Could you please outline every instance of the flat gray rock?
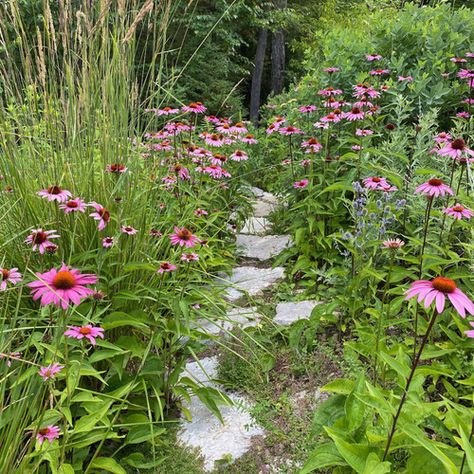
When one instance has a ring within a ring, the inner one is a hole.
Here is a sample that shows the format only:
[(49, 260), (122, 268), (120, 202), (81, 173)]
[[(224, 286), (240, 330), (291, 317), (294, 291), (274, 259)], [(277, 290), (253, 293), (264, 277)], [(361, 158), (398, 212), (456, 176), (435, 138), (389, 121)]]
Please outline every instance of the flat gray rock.
[(266, 192), (257, 187), (252, 186), (249, 188), (252, 194), (257, 198), (263, 197), (265, 193)]
[(244, 226), (240, 232), (242, 234), (262, 235), (270, 231), (271, 225), (269, 220), (264, 217), (250, 217), (245, 221)]
[(280, 280), (284, 278), (284, 267), (268, 268), (260, 268), (249, 266), (234, 267), (231, 276), (223, 275), (217, 278), (217, 283), (225, 287), (226, 294), (225, 297), (228, 301), (235, 301), (242, 297), (246, 293), (251, 296), (255, 296), (259, 294), (264, 290), (270, 287)]
[(316, 305), (320, 304), (322, 303), (317, 301), (311, 300), (306, 301), (290, 302), (279, 303), (276, 308), (276, 314), (273, 320), (274, 323), (285, 326), (290, 325), (294, 322), (303, 319), (308, 319), (312, 311)]
[(273, 212), (276, 208), (278, 204), (278, 200), (275, 196), (268, 193), (264, 193), (264, 195), (257, 200), (253, 205), (253, 212), (255, 217), (266, 217)]
[(244, 257), (256, 259), (263, 261), (268, 260), (277, 255), (283, 250), (289, 246), (291, 239), (289, 235), (275, 235), (259, 236), (253, 235), (237, 234), (236, 242), (239, 253)]
[(217, 335), (223, 332), (228, 332), (237, 327), (244, 329), (248, 327), (255, 327), (263, 317), (257, 311), (255, 307), (249, 308), (234, 308), (228, 311), (226, 317), (214, 320), (200, 319), (196, 322), (196, 327), (207, 334)]
[[(250, 449), (253, 436), (264, 435), (264, 430), (256, 424), (249, 412), (251, 406), (245, 398), (232, 393), (226, 395), (233, 401), (233, 406), (225, 405), (219, 406), (224, 423), (222, 424), (196, 396), (191, 397), (191, 402), (186, 406), (192, 417), (192, 422), (184, 421), (177, 437), (180, 442), (193, 448), (199, 448), (204, 459), (204, 467), (206, 471), (213, 471), (216, 461), (224, 458), (237, 459)], [(186, 375), (203, 384), (217, 388), (208, 378), (206, 374), (215, 378), (217, 374), (217, 357), (209, 357), (197, 362), (187, 363), (185, 371)]]

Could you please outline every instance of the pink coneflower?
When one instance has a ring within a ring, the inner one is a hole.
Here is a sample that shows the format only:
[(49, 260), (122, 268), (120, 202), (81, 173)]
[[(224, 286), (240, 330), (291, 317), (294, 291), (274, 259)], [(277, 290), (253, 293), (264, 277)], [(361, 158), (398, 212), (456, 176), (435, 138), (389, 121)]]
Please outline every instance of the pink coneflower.
[(319, 129), (323, 129), (325, 130), (329, 128), (329, 125), (330, 124), (319, 121), (313, 124), (313, 127)]
[(85, 337), (94, 347), (96, 344), (96, 338), (98, 337), (104, 340), (104, 329), (100, 327), (93, 326), (89, 323), (88, 325), (79, 327), (80, 326), (68, 326), (68, 330), (64, 332), (65, 336), (76, 339), (81, 340)]
[(452, 57), (454, 58), (450, 58), (450, 61), (454, 63), (465, 63), (468, 61), (464, 58), (456, 57)]
[(373, 76), (380, 76), (390, 74), (390, 70), (388, 69), (376, 69), (369, 72), (369, 74)]
[(206, 210), (198, 208), (199, 209), (197, 209), (193, 211), (194, 213), (197, 217), (201, 217), (210, 214)]
[(18, 272), (18, 268), (7, 269), (5, 268), (0, 268), (0, 291), (5, 291), (9, 282), (14, 285), (22, 281), (22, 275)]
[(357, 129), (355, 133), (358, 136), (368, 136), (373, 135), (374, 132), (372, 130), (368, 129)]
[(456, 220), (460, 220), (464, 218), (468, 220), (469, 219), (474, 216), (474, 212), (464, 207), (458, 203), (456, 203), (455, 206), (447, 208), (444, 209), (443, 212), (448, 215), (455, 218)]
[(303, 179), (299, 181), (298, 181), (293, 184), (293, 188), (298, 189), (302, 189), (307, 187), (309, 183), (309, 180), (307, 179)]
[(390, 239), (383, 242), (383, 247), (391, 249), (398, 249), (405, 245), (405, 243), (403, 240), (399, 239)]
[(177, 108), (173, 108), (168, 106), (164, 107), (164, 108), (156, 110), (156, 114), (159, 116), (166, 116), (175, 114), (179, 113), (179, 109)]
[(174, 225), (174, 233), (170, 234), (169, 235), (172, 245), (186, 246), (187, 248), (191, 248), (195, 246), (199, 241), (198, 237), (192, 234), (192, 232), (184, 227), (180, 228)]
[(130, 226), (121, 226), (121, 232), (126, 234), (129, 235), (135, 235), (138, 231), (139, 230), (135, 228)]
[(390, 186), (386, 179), (387, 178), (379, 177), (368, 177), (363, 180), (364, 185), (367, 189), (376, 190), (380, 189), (383, 190)]
[(353, 107), (349, 112), (343, 113), (343, 117), (348, 120), (351, 121), (361, 120), (363, 119), (365, 115), (363, 111), (359, 108), (357, 107)]
[(206, 166), (203, 170), (204, 173), (209, 174), (212, 178), (217, 179), (219, 179), (223, 177), (231, 177), (230, 173), (229, 173), (223, 168), (217, 165), (208, 165), (210, 166)]
[(283, 127), (278, 130), (280, 134), (284, 135), (289, 136), (297, 134), (303, 134), (305, 133), (301, 130), (293, 126), (290, 125), (286, 127)]
[(167, 261), (160, 263), (160, 266), (158, 270), (157, 269), (157, 273), (161, 274), (165, 273), (169, 273), (177, 269), (177, 266), (174, 265)]
[(231, 160), (236, 161), (243, 161), (248, 160), (248, 154), (243, 151), (239, 150), (235, 150), (233, 154), (230, 156)]
[(34, 251), (39, 250), (40, 254), (44, 254), (47, 246), (53, 244), (49, 239), (58, 238), (60, 237), (59, 234), (56, 234), (56, 230), (51, 230), (45, 231), (41, 229), (36, 229), (32, 230), (31, 234), (25, 239), (25, 243), (32, 244), (32, 250)]
[(55, 363), (44, 367), (41, 367), (38, 373), (45, 381), (49, 379), (54, 379), (57, 374), (65, 367), (63, 366)]
[[(466, 330), (464, 332), (468, 338), (474, 338), (474, 330)], [(470, 321), (472, 322), (469, 322), (470, 326), (474, 328), (474, 322)]]
[(446, 295), (460, 316), (464, 318), (467, 313), (474, 315), (474, 303), (459, 289), (454, 281), (448, 278), (439, 276), (431, 280), (421, 280), (415, 281), (411, 284), (410, 288), (406, 293), (406, 300), (418, 295), (417, 301), (420, 303), (424, 301), (424, 307), (427, 308), (436, 300), (436, 309), (439, 314), (444, 310)]
[(198, 261), (199, 259), (199, 258), (198, 254), (194, 253), (191, 253), (187, 254), (182, 254), (181, 259), (183, 261), (187, 262)]
[(104, 207), (99, 204), (95, 202), (92, 202), (88, 205), (92, 207), (97, 211), (95, 212), (90, 214), (89, 216), (94, 218), (94, 219), (99, 221), (98, 230), (103, 230), (110, 221), (110, 212), (104, 208)]
[(306, 153), (316, 153), (320, 151), (323, 147), (321, 143), (316, 139), (316, 138), (312, 137), (306, 141), (302, 142), (301, 147), (306, 149)]
[(299, 107), (299, 111), (302, 113), (309, 113), (313, 112), (317, 110), (317, 107), (314, 105), (309, 105), (305, 106), (301, 106)]
[(341, 114), (331, 113), (329, 113), (329, 114), (321, 118), (320, 121), (324, 123), (336, 123), (340, 121), (341, 119)]
[(470, 105), (474, 105), (474, 98), (467, 98), (462, 101), (462, 102), (467, 104)]
[(58, 439), (60, 435), (60, 428), (54, 425), (49, 425), (45, 427), (38, 430), (36, 437), (38, 440), (40, 445), (42, 445), (45, 440), (49, 441), (51, 443), (56, 439)]
[(110, 164), (106, 166), (106, 171), (110, 173), (120, 174), (125, 173), (128, 169), (125, 165), (118, 163), (113, 163), (115, 164)]
[(341, 69), (338, 67), (326, 67), (328, 68), (323, 68), (323, 71), (329, 74), (332, 74), (340, 71)]
[(379, 92), (369, 85), (367, 84), (358, 84), (354, 86), (353, 87), (355, 91), (353, 95), (358, 98), (362, 97), (366, 95), (371, 98), (377, 98), (381, 96), (380, 92)]
[(226, 122), (217, 127), (217, 131), (222, 132), (220, 133), (225, 134), (227, 135), (231, 133), (231, 125), (228, 123)]
[(400, 75), (399, 77), (398, 75), (398, 81), (401, 82), (413, 82), (413, 77), (411, 76), (404, 76)]
[(156, 229), (151, 229), (149, 233), (150, 236), (155, 238), (159, 238), (163, 236), (162, 232), (161, 232)]
[(468, 112), (466, 111), (462, 111), (457, 113), (456, 112), (456, 117), (465, 119), (469, 119), (471, 116), (472, 115)]
[(336, 89), (332, 87), (327, 87), (326, 89), (322, 89), (318, 91), (318, 95), (320, 95), (324, 97), (329, 97), (334, 96), (341, 95), (343, 91), (340, 89)]
[(187, 106), (184, 106), (180, 109), (184, 112), (199, 114), (206, 112), (207, 108), (200, 102), (195, 102), (191, 103)]
[(453, 195), (454, 194), (451, 188), (445, 184), (441, 179), (433, 178), (419, 186), (415, 189), (415, 193), (419, 193), (421, 192), (428, 196), (433, 196), (435, 197), (444, 196), (447, 194)]
[(217, 165), (221, 165), (227, 162), (228, 160), (228, 159), (225, 155), (217, 153), (215, 153), (210, 160), (212, 164)]
[(248, 133), (248, 130), (242, 122), (237, 122), (237, 123), (232, 126), (231, 126), (230, 130), (232, 133), (239, 134), (243, 134)]
[(114, 238), (112, 237), (104, 237), (102, 240), (102, 246), (105, 248), (111, 248), (114, 244)]
[(97, 283), (97, 276), (93, 274), (81, 274), (79, 270), (75, 269), (69, 269), (64, 263), (59, 270), (53, 269), (45, 273), (36, 273), (38, 280), (30, 283), (27, 286), (31, 288), (32, 296), (35, 301), (41, 298), (41, 306), (45, 306), (52, 303), (57, 306), (61, 305), (63, 309), (67, 309), (70, 303), (77, 305), (85, 298), (94, 293), (94, 291), (84, 286)]
[(474, 52), (468, 52), (464, 55), (468, 58), (474, 58)]
[(366, 54), (366, 57), (367, 61), (371, 62), (381, 60), (382, 58), (382, 56), (378, 54)]
[(276, 122), (274, 122), (270, 124), (266, 130), (266, 133), (269, 135), (279, 130), (280, 126), (280, 123)]
[(213, 115), (209, 115), (211, 116), (206, 116), (204, 117), (205, 121), (209, 123), (220, 124), (221, 122), (219, 118)]
[(205, 138), (205, 143), (210, 146), (219, 147), (220, 147), (224, 145), (224, 138), (222, 134), (208, 134)]
[(437, 135), (437, 136), (434, 137), (434, 141), (438, 144), (443, 144), (450, 141), (452, 138), (452, 136), (448, 133), (444, 132), (442, 132)]
[(253, 134), (247, 134), (239, 139), (243, 142), (249, 144), (257, 144), (258, 142), (257, 138), (256, 140)]
[(42, 197), (47, 199), (49, 201), (65, 202), (68, 198), (72, 196), (71, 191), (61, 189), (58, 185), (49, 186), (47, 189), (40, 190), (37, 194)]
[(458, 73), (458, 77), (462, 78), (463, 79), (470, 79), (474, 78), (474, 70), (468, 69), (461, 69)]
[(373, 103), (369, 101), (367, 97), (363, 96), (360, 100), (354, 103), (353, 102), (353, 107), (362, 108), (370, 108), (374, 107), (374, 105)]
[(350, 148), (354, 151), (357, 152), (362, 150), (363, 148), (362, 146), (358, 145), (354, 145)]
[(185, 167), (178, 163), (172, 167), (172, 170), (176, 175), (178, 177), (182, 180), (188, 180), (190, 179), (190, 175), (189, 170)]
[(328, 108), (332, 108), (334, 109), (342, 107), (348, 105), (350, 105), (350, 103), (342, 100), (337, 100), (332, 97), (329, 97), (328, 100), (324, 101), (323, 103), (324, 107)]
[(86, 203), (82, 200), (80, 198), (77, 198), (66, 201), (66, 202), (59, 205), (59, 208), (65, 210), (63, 211), (67, 214), (76, 212), (80, 212), (84, 213), (86, 210)]

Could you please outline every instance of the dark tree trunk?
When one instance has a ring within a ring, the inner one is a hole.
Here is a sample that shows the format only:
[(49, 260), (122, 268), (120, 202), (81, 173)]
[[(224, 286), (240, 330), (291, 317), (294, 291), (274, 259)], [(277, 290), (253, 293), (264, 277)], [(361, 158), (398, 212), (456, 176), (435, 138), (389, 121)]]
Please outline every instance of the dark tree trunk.
[(257, 124), (259, 117), (259, 113), (261, 94), (262, 77), (264, 65), (268, 31), (262, 28), (259, 32), (255, 60), (254, 68), (252, 76), (250, 107), (250, 120), (255, 124)]
[[(283, 29), (278, 29), (273, 33), (272, 40), (272, 52), (271, 56), (272, 62), (272, 75), (271, 86), (273, 94), (278, 94), (282, 92), (284, 84), (285, 60), (285, 33)], [(287, 6), (287, 0), (275, 0), (275, 7), (278, 9), (285, 9)]]

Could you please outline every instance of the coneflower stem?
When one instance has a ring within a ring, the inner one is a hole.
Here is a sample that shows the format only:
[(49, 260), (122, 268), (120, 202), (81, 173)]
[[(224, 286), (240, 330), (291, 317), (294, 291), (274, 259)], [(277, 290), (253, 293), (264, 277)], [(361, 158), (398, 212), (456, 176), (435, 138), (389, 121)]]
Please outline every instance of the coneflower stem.
[(292, 138), (290, 134), (289, 137), (289, 146), (290, 164), (291, 170), (294, 182), (295, 180), (296, 182), (296, 177), (294, 169), (293, 156), (292, 142)]
[[(423, 239), (422, 246), (420, 250), (418, 279), (421, 279), (423, 271), (423, 261), (424, 253), (426, 245), (429, 223), (430, 216), (433, 200), (432, 196), (428, 199), (427, 206), (425, 212), (425, 219), (423, 235)], [(418, 325), (418, 303), (416, 303), (415, 310), (414, 329), (414, 333), (413, 352), (415, 357), (416, 352), (416, 348)]]
[[(378, 319), (376, 339), (376, 345), (374, 367), (374, 372), (373, 381), (375, 385), (377, 381), (377, 368), (379, 356), (379, 352), (380, 340), (383, 326), (384, 316), (384, 307), (390, 284), (391, 277), (394, 259), (395, 255), (395, 251), (391, 251), (391, 255), (389, 263), (389, 267), (385, 284), (384, 291), (381, 302), (381, 309), (380, 314)], [(390, 308), (390, 304), (388, 304), (386, 314), (388, 320)]]
[(384, 462), (386, 460), (394, 434), (395, 434), (397, 423), (402, 409), (407, 397), (408, 391), (424, 348), (435, 322), (438, 315), (437, 311), (435, 310), (431, 318), (426, 332), (422, 340), (418, 351), (413, 361), (410, 373), (407, 379), (405, 388), (403, 393), (396, 413), (393, 419), (392, 425), (388, 437), (387, 442), (384, 453), (383, 460)]
[[(451, 188), (453, 183), (456, 161), (457, 160), (453, 159), (451, 171), (449, 188), (450, 187)], [(446, 218), (446, 214), (444, 214), (442, 221), (440, 233), (440, 238), (439, 242), (441, 246), (442, 240), (442, 235), (443, 235)], [(449, 193), (446, 198), (445, 207), (447, 208), (449, 204), (449, 202), (450, 198)]]

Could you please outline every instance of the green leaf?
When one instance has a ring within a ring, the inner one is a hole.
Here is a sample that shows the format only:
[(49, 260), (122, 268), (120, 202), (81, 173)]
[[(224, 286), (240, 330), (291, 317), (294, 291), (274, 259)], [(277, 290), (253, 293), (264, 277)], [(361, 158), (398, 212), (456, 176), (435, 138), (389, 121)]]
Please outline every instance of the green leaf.
[(360, 427), (364, 420), (366, 408), (364, 404), (357, 398), (362, 395), (362, 390), (365, 385), (363, 376), (360, 376), (357, 381), (353, 389), (347, 398), (345, 404), (345, 410), (346, 418), (348, 421), (348, 430), (352, 431)]
[(472, 473), (474, 473), (474, 450), (468, 436), (461, 426), (459, 430), (460, 431), (461, 437), (461, 444), (463, 449), (466, 456), (467, 463)]
[(299, 474), (307, 474), (315, 470), (335, 466), (345, 466), (347, 464), (339, 453), (336, 447), (333, 443), (325, 443), (317, 446), (315, 449), (309, 456)]
[(407, 435), (418, 445), (422, 446), (434, 456), (442, 462), (448, 474), (458, 474), (458, 469), (448, 456), (444, 454), (438, 446), (439, 443), (427, 438), (423, 430), (409, 422), (399, 423), (399, 428)]
[(321, 388), (321, 392), (322, 391), (330, 392), (340, 394), (349, 395), (353, 389), (355, 384), (353, 380), (347, 379), (335, 379)]
[(91, 468), (102, 469), (108, 472), (115, 474), (127, 474), (127, 471), (122, 467), (112, 458), (100, 457), (96, 457), (90, 465)]
[(338, 394), (330, 398), (321, 404), (316, 410), (313, 418), (311, 431), (312, 435), (318, 435), (322, 433), (324, 426), (331, 426), (340, 418), (344, 416), (345, 412), (344, 408), (346, 397)]
[(373, 452), (368, 455), (367, 460), (363, 474), (385, 474), (390, 472), (390, 462), (381, 462), (377, 455)]
[(364, 474), (367, 460), (370, 453), (370, 449), (369, 446), (361, 444), (350, 443), (340, 437), (339, 433), (325, 426), (325, 430), (334, 442), (339, 452), (346, 461), (348, 465), (354, 469), (357, 473)]

